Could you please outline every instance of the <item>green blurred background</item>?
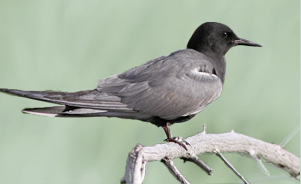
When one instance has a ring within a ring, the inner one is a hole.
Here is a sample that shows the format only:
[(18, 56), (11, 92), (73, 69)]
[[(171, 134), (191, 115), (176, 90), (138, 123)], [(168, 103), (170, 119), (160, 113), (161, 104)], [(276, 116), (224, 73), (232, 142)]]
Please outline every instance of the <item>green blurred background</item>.
[[(186, 47), (187, 42), (194, 31), (200, 24), (209, 21), (221, 22), (231, 27), (238, 36), (262, 44), (263, 48), (239, 47), (232, 48), (226, 55), (227, 71), (223, 92), (219, 99), (190, 121), (182, 124), (176, 124), (171, 127), (173, 135), (187, 137), (195, 134), (202, 130), (202, 125), (207, 124), (208, 133), (223, 133), (232, 130), (265, 141), (278, 144), (299, 125), (300, 115), (300, 4), (298, 0), (160, 0), (143, 1), (139, 0), (117, 0), (113, 1), (97, 0), (22, 0), (0, 0), (0, 87), (28, 90), (44, 90), (75, 91), (95, 88), (99, 79), (119, 73), (152, 59)], [(51, 104), (0, 94), (0, 183), (26, 183), (34, 184), (49, 183), (70, 184), (119, 183), (125, 172), (126, 159), (130, 150), (139, 143), (146, 146), (162, 143), (165, 138), (164, 131), (148, 123), (131, 120), (124, 120), (113, 118), (53, 118), (21, 114), (23, 107), (34, 107), (51, 106)], [(183, 164), (180, 159), (175, 160), (176, 165), (191, 183), (235, 183), (242, 182), (214, 155), (200, 155), (215, 171), (213, 176), (208, 176), (196, 166), (190, 163)], [(266, 163), (272, 177), (268, 180), (263, 180), (266, 176), (259, 170), (253, 160), (236, 154), (224, 154), (231, 162), (249, 181), (269, 183), (298, 183), (281, 170)], [(178, 183), (160, 162), (148, 163), (145, 184), (162, 183)], [(300, 157), (300, 132), (284, 148)]]

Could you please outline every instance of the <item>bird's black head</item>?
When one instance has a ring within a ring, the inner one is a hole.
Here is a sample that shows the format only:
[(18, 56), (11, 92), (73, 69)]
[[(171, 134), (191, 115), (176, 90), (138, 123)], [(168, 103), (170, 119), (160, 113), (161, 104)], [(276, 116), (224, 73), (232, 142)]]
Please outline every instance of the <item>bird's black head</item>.
[(223, 24), (215, 22), (207, 22), (198, 27), (193, 34), (188, 43), (187, 48), (193, 49), (203, 53), (205, 54), (208, 53), (208, 54), (213, 52), (214, 53), (220, 55), (225, 55), (228, 50), (232, 47), (237, 45), (241, 45), (252, 46), (260, 47), (262, 46), (258, 44), (238, 37), (235, 34), (229, 27)]

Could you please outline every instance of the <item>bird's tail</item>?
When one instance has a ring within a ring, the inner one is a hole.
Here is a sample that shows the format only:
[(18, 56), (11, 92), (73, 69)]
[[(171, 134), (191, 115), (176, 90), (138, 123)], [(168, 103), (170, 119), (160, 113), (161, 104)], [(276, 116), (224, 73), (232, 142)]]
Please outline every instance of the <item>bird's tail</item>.
[(66, 108), (66, 106), (55, 106), (53, 107), (36, 108), (27, 108), (22, 110), (23, 113), (39, 115), (53, 117), (55, 117), (64, 112)]
[[(42, 101), (59, 104), (64, 105), (64, 106), (45, 107), (43, 108), (26, 108), (21, 111), (25, 113), (34, 114), (48, 116), (53, 117), (57, 116), (62, 113), (79, 108), (82, 106), (88, 105), (88, 103), (84, 104), (80, 99), (80, 97), (84, 97), (83, 96), (93, 92), (93, 90), (82, 91), (78, 92), (72, 93), (53, 91), (21, 91), (23, 90), (10, 89), (0, 88), (0, 92), (2, 92), (13, 95), (32, 99)], [(76, 105), (73, 108), (72, 105)], [(91, 103), (90, 106), (92, 106)]]
[(38, 115), (53, 117), (88, 117), (103, 116), (107, 116), (108, 111), (106, 110), (102, 110), (85, 108), (68, 106), (54, 106), (52, 107), (32, 108), (26, 108), (21, 111), (24, 113)]

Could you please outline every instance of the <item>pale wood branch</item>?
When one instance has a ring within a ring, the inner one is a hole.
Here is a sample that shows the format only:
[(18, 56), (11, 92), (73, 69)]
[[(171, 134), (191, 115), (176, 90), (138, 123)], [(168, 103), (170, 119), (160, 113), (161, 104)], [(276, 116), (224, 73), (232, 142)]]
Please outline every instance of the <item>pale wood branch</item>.
[(188, 180), (181, 174), (174, 164), (172, 160), (173, 159), (167, 158), (163, 158), (161, 161), (169, 170), (176, 179), (183, 184), (190, 184)]
[(244, 182), (244, 184), (249, 184), (249, 182), (235, 169), (230, 162), (226, 160), (226, 158), (218, 151), (220, 150), (216, 150), (216, 155), (221, 158), (226, 165)]
[[(290, 175), (300, 181), (300, 158), (287, 151), (279, 145), (269, 143), (244, 135), (232, 131), (227, 133), (217, 134), (207, 134), (204, 126), (204, 130), (198, 134), (184, 139), (192, 146), (187, 146), (187, 151), (177, 144), (171, 142), (169, 143), (157, 144), (153, 146), (146, 146), (138, 145), (130, 152), (128, 157), (125, 175), (121, 181), (121, 183), (134, 184), (140, 184), (143, 182), (145, 175), (147, 162), (152, 161), (162, 161), (162, 159), (167, 159), (182, 158), (191, 161), (191, 158), (195, 158), (197, 155), (205, 153), (229, 152), (233, 152), (252, 156), (257, 159), (264, 159), (268, 162), (273, 164), (278, 167), (287, 171)], [(209, 166), (207, 174), (211, 173)]]

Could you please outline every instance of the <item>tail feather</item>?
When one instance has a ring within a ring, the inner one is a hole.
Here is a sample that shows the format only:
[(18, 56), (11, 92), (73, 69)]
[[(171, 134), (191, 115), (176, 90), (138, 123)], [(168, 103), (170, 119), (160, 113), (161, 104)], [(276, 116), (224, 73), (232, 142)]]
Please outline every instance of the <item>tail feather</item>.
[(55, 106), (53, 107), (36, 108), (27, 108), (22, 110), (23, 114), (24, 113), (39, 115), (53, 117), (54, 117), (61, 113), (65, 111), (66, 107), (67, 106)]
[(116, 117), (126, 119), (138, 119), (143, 121), (147, 121), (150, 117), (151, 116), (137, 112), (123, 112), (111, 111), (95, 109), (81, 108), (65, 106), (55, 106), (53, 107), (33, 108), (27, 108), (22, 110), (23, 113), (25, 113), (44, 116), (55, 117)]
[(39, 115), (53, 117), (76, 117), (83, 116), (81, 117), (93, 116), (97, 116), (97, 114), (107, 112), (106, 110), (89, 109), (85, 108), (81, 108), (66, 106), (55, 106), (51, 107), (35, 108), (27, 108), (22, 110), (23, 114), (24, 113)]

